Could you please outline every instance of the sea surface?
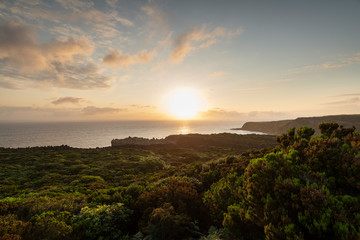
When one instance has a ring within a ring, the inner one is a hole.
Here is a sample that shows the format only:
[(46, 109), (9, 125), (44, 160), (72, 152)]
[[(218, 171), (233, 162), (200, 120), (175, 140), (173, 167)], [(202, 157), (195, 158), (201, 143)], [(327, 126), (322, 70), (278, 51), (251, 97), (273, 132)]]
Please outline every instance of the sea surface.
[(85, 148), (105, 147), (111, 145), (111, 140), (117, 138), (135, 137), (156, 138), (163, 138), (169, 135), (178, 134), (199, 133), (203, 134), (220, 133), (226, 132), (229, 133), (246, 134), (257, 133), (255, 132), (236, 130), (229, 130), (232, 128), (240, 127), (244, 124), (241, 122), (220, 122), (198, 121), (119, 121), (115, 122), (73, 122), (51, 123), (0, 123), (0, 147), (9, 147), (14, 148), (23, 147), (46, 146), (52, 146), (67, 145), (72, 147)]

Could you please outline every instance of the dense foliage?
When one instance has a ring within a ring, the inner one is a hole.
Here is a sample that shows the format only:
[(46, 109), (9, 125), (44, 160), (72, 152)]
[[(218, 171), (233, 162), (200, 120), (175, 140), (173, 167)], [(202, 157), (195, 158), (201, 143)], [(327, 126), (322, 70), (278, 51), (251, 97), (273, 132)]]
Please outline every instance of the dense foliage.
[(314, 130), (310, 128), (291, 129), (278, 138), (278, 146), (272, 149), (255, 150), (244, 152), (238, 150), (233, 142), (227, 147), (222, 142), (221, 146), (194, 148), (185, 144), (181, 146), (127, 146), (116, 148), (86, 149), (74, 149), (66, 146), (16, 149), (0, 149), (0, 240), (31, 239), (97, 239), (101, 240), (122, 239), (257, 239), (360, 239), (360, 135), (352, 128), (344, 128), (334, 123), (324, 123), (319, 126), (322, 135), (313, 137)]

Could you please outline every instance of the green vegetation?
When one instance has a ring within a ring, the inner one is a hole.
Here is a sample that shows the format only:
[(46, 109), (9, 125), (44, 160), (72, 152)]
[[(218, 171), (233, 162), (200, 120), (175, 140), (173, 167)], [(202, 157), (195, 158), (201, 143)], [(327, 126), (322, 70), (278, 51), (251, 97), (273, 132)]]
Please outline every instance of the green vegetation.
[(352, 128), (344, 128), (334, 123), (324, 123), (319, 126), (322, 135), (313, 137), (314, 129), (304, 127), (297, 130), (292, 129), (280, 136), (276, 147), (245, 151), (234, 144), (234, 136), (229, 136), (230, 143), (226, 146), (226, 135), (220, 135), (221, 143), (212, 135), (205, 145), (201, 143), (205, 136), (195, 136), (191, 144), (186, 144), (186, 138), (182, 138), (182, 145), (127, 146), (93, 149), (75, 149), (67, 146), (12, 149), (0, 148), (0, 240), (63, 239), (97, 239), (101, 240), (122, 239), (150, 240), (163, 239), (315, 239), (360, 239), (360, 135)]

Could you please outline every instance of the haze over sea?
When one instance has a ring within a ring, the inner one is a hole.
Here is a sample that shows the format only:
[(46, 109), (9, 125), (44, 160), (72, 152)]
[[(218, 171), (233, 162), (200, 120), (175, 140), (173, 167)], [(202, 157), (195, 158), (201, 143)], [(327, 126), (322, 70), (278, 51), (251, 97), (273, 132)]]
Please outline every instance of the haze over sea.
[(111, 145), (111, 140), (117, 138), (135, 137), (156, 138), (163, 138), (169, 135), (178, 134), (199, 133), (203, 134), (220, 133), (226, 132), (231, 133), (243, 134), (256, 133), (247, 131), (229, 130), (234, 127), (241, 127), (243, 122), (222, 122), (200, 121), (118, 121), (116, 122), (82, 122), (40, 123), (0, 123), (0, 147), (9, 147), (13, 148), (22, 147), (47, 146), (51, 146), (68, 145), (72, 147), (86, 148), (105, 147)]

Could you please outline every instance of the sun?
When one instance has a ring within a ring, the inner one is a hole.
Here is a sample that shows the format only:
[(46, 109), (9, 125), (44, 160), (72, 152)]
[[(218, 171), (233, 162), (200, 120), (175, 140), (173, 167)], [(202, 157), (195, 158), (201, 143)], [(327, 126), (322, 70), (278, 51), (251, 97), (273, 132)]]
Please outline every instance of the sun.
[(194, 119), (197, 115), (200, 110), (200, 96), (198, 92), (191, 88), (181, 88), (172, 92), (168, 97), (168, 110), (174, 118), (185, 120)]

